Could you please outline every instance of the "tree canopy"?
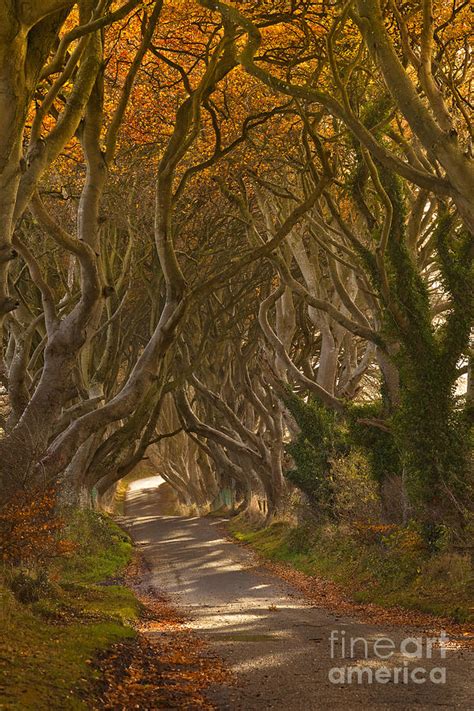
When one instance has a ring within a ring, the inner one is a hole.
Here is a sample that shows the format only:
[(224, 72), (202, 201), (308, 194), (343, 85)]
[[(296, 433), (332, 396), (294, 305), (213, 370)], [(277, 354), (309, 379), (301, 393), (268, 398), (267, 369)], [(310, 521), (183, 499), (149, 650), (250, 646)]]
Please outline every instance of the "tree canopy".
[(90, 503), (148, 458), (185, 500), (205, 507), (228, 489), (242, 510), (258, 495), (269, 514), (278, 509), (292, 481), (309, 496), (316, 509), (332, 514), (334, 495), (330, 464), (335, 455), (362, 450), (384, 498), (384, 482), (397, 479), (404, 511), (430, 522), (450, 521), (462, 526), (473, 501), (469, 446), (472, 421), (473, 232), (474, 228), (470, 22), (473, 10), (467, 1), (330, 0), (185, 0), (47, 0), (14, 4), (0, 0), (0, 464), (2, 501), (9, 501), (20, 491), (56, 485), (65, 501)]

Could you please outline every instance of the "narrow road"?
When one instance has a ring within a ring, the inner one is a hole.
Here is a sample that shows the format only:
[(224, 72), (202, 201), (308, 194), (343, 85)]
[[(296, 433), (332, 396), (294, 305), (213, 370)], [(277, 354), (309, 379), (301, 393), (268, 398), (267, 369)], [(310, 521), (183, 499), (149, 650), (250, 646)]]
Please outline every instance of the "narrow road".
[[(135, 483), (127, 495), (126, 516), (131, 535), (149, 563), (154, 587), (169, 597), (176, 606), (189, 616), (189, 626), (208, 642), (212, 652), (222, 657), (235, 676), (237, 685), (217, 690), (210, 696), (219, 709), (307, 711), (314, 709), (375, 709), (379, 710), (424, 709), (474, 709), (473, 654), (464, 650), (448, 649), (444, 660), (438, 648), (433, 649), (430, 660), (424, 646), (421, 659), (407, 656), (418, 652), (416, 641), (406, 642), (403, 655), (400, 648), (407, 637), (417, 637), (416, 631), (362, 624), (309, 605), (300, 594), (277, 577), (260, 569), (256, 560), (250, 551), (223, 538), (215, 520), (159, 515), (167, 511), (166, 488), (140, 488), (141, 483)], [(332, 668), (365, 667), (361, 684), (355, 671), (351, 683), (331, 683), (329, 675), (337, 682), (346, 671), (330, 671)], [(429, 678), (430, 670), (436, 680), (442, 680), (443, 672), (433, 668), (446, 669), (446, 683), (434, 683)], [(378, 670), (382, 681), (369, 680), (369, 676)], [(350, 651), (350, 639), (362, 638), (353, 643), (353, 655)]]

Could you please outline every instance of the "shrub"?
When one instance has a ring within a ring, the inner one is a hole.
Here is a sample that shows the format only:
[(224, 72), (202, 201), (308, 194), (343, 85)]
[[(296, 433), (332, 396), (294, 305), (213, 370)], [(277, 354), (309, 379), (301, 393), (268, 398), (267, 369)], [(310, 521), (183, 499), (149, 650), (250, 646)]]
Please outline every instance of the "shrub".
[(338, 447), (339, 433), (337, 429), (335, 413), (327, 409), (314, 400), (305, 401), (294, 395), (289, 395), (285, 402), (295, 419), (301, 430), (300, 434), (297, 439), (286, 446), (286, 451), (291, 455), (296, 467), (286, 473), (287, 478), (296, 486), (308, 496), (312, 504), (316, 506), (319, 513), (332, 515), (333, 495), (331, 477), (331, 459)]
[(289, 550), (295, 553), (305, 553), (310, 551), (315, 542), (315, 533), (313, 528), (309, 525), (302, 525), (304, 526), (292, 527), (289, 531), (286, 540)]
[(54, 490), (41, 491), (37, 490), (27, 493), (4, 506), (0, 512), (0, 548), (3, 561), (6, 565), (28, 567), (42, 567), (50, 560), (60, 556), (69, 555), (75, 548), (74, 544), (62, 537), (64, 522), (57, 512), (56, 503), (56, 494)]
[(406, 554), (411, 554), (428, 553), (427, 544), (418, 526), (412, 522), (404, 527), (394, 526), (383, 538), (384, 545), (391, 550), (401, 555)]
[(304, 400), (293, 393), (288, 393), (284, 401), (300, 428), (298, 438), (286, 446), (286, 451), (292, 456), (295, 467), (285, 474), (291, 482), (307, 495), (319, 514), (331, 518), (376, 518), (382, 515), (381, 489), (383, 482), (398, 475), (400, 471), (400, 462), (393, 437), (391, 433), (370, 424), (370, 420), (380, 420), (383, 414), (382, 403), (368, 404), (348, 404), (345, 413), (342, 417), (313, 399)]
[(331, 468), (334, 499), (334, 514), (339, 520), (348, 522), (356, 520), (377, 521), (381, 519), (381, 504), (377, 484), (371, 474), (371, 468), (366, 456), (362, 451), (355, 449), (347, 455), (334, 459)]
[(373, 524), (360, 521), (356, 521), (353, 525), (353, 528), (356, 535), (356, 540), (364, 545), (386, 544), (392, 534), (395, 535), (398, 529), (396, 525), (390, 524)]
[(45, 597), (48, 593), (50, 588), (46, 571), (41, 569), (37, 574), (31, 574), (25, 571), (21, 571), (14, 575), (10, 583), (10, 588), (18, 601), (24, 604), (36, 602), (42, 597)]

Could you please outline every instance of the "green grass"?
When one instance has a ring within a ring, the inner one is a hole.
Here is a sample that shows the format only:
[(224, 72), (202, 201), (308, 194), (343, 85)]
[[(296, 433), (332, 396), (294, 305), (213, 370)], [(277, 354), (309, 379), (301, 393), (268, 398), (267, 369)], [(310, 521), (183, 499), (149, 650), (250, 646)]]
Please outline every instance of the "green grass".
[(132, 545), (129, 536), (107, 516), (89, 511), (75, 511), (68, 517), (70, 522), (65, 532), (65, 536), (79, 546), (78, 554), (61, 562), (60, 571), (61, 578), (65, 582), (72, 582), (91, 583), (103, 581), (120, 573), (130, 560), (132, 553)]
[(286, 523), (276, 522), (266, 528), (255, 530), (237, 519), (230, 523), (230, 530), (236, 539), (249, 544), (268, 559), (289, 564), (296, 569), (310, 575), (329, 578), (342, 586), (356, 601), (374, 603), (387, 607), (397, 606), (449, 617), (458, 622), (474, 622), (473, 571), (470, 556), (447, 549), (434, 554), (401, 545), (404, 540), (410, 540), (403, 530), (398, 537), (387, 537), (378, 542), (368, 543), (361, 540), (356, 533), (348, 528), (331, 525), (295, 528)]
[(14, 572), (5, 570), (4, 585), (0, 587), (0, 623), (2, 631), (2, 641), (0, 655), (0, 698), (4, 709), (89, 709), (87, 701), (81, 699), (81, 690), (84, 695), (93, 676), (91, 662), (99, 650), (106, 648), (115, 642), (132, 638), (135, 634), (130, 624), (139, 614), (139, 604), (131, 591), (119, 584), (102, 584), (112, 577), (119, 575), (131, 557), (132, 546), (126, 535), (109, 518), (90, 512), (72, 514), (67, 537), (78, 542), (79, 547), (71, 558), (56, 562), (50, 572), (51, 581), (45, 594), (36, 603), (24, 604), (17, 601), (7, 584)]

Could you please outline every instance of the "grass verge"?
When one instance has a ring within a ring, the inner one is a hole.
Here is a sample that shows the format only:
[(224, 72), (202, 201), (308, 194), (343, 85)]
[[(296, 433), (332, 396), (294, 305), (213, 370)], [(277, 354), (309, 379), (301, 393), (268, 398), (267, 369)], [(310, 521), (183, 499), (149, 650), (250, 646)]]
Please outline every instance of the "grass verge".
[(374, 531), (368, 527), (363, 531), (334, 525), (294, 527), (284, 522), (275, 522), (268, 527), (256, 530), (243, 520), (235, 519), (229, 523), (229, 531), (237, 540), (249, 544), (264, 557), (272, 561), (285, 563), (309, 576), (328, 578), (336, 583), (358, 603), (374, 603), (383, 607), (401, 607), (451, 618), (456, 623), (474, 622), (473, 577), (472, 561), (469, 555), (446, 549), (432, 554), (425, 549), (415, 531), (408, 528), (388, 531), (381, 527)]
[[(67, 559), (59, 559), (52, 565), (47, 579), (42, 585), (40, 599), (30, 603), (20, 603), (11, 590), (13, 571), (5, 569), (0, 580), (0, 623), (2, 631), (2, 641), (0, 655), (0, 698), (4, 709), (76, 709), (89, 708), (86, 698), (87, 689), (93, 676), (92, 661), (98, 651), (122, 640), (134, 637), (135, 633), (130, 624), (138, 617), (140, 605), (133, 593), (115, 579), (124, 569), (131, 557), (132, 545), (126, 534), (107, 517), (89, 511), (73, 512), (65, 535), (76, 544), (75, 552)], [(24, 585), (36, 579), (33, 571), (26, 571), (20, 582)]]

